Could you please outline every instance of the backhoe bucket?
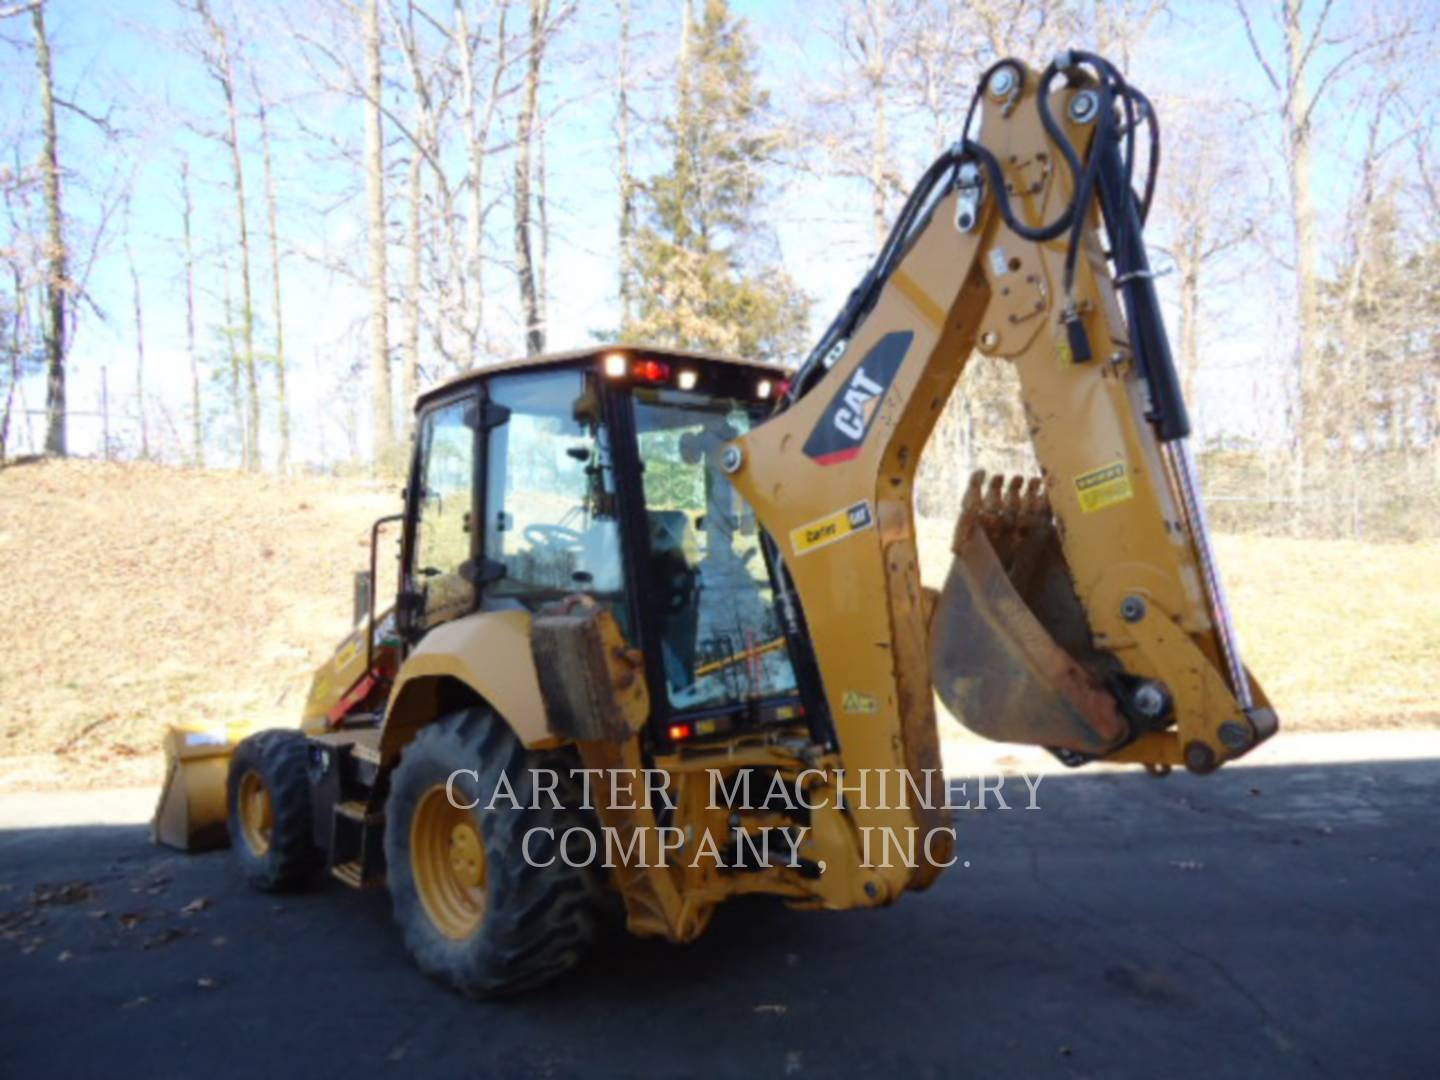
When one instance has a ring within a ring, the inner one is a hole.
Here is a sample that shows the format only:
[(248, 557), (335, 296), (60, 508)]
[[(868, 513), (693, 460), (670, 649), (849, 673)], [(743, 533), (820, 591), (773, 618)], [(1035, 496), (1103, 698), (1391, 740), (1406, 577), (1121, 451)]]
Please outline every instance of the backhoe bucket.
[(1103, 662), (1091, 647), (1088, 623), (1073, 588), (1040, 479), (992, 477), (987, 487), (983, 472), (972, 475), (952, 544), (955, 559), (930, 621), (930, 657), (933, 685), (948, 710), (968, 728), (990, 739), (1100, 755), (1122, 743), (1130, 730), (1113, 697), (1094, 672)]
[(185, 851), (201, 851), (228, 845), (227, 810), (227, 782), (230, 758), (236, 745), (254, 729), (249, 724), (195, 725), (172, 725), (165, 734), (166, 771), (164, 783), (152, 823), (152, 841)]

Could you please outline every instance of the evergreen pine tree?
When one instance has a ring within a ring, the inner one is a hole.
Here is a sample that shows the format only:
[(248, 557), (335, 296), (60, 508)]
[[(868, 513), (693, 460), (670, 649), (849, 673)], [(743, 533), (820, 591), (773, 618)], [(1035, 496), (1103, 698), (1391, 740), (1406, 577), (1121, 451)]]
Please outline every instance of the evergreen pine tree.
[(643, 191), (645, 221), (635, 236), (635, 309), (621, 331), (626, 340), (676, 347), (711, 350), (759, 359), (791, 358), (805, 349), (809, 300), (781, 269), (773, 236), (759, 226), (764, 164), (778, 146), (779, 136), (768, 126), (769, 94), (757, 85), (752, 44), (745, 21), (731, 14), (727, 0), (703, 0), (703, 14), (696, 22), (687, 0), (674, 116), (666, 123), (664, 141), (673, 161), (669, 171), (651, 179)]

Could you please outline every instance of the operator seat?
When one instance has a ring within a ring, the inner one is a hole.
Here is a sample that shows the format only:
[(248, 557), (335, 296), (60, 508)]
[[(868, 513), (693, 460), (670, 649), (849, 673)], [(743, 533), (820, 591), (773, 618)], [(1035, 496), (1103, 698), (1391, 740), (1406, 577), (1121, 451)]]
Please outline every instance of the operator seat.
[(691, 555), (698, 552), (698, 544), (690, 514), (679, 510), (647, 510), (650, 535), (650, 553), (647, 584), (651, 599), (659, 611), (662, 631), (662, 650), (667, 680), (673, 688), (683, 688), (693, 684), (699, 616), (700, 575)]

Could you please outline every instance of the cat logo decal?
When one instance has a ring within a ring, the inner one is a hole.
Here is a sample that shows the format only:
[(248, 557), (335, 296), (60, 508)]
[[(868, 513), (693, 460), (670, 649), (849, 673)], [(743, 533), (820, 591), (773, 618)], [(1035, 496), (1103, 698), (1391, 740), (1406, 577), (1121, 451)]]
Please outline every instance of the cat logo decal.
[(910, 330), (888, 333), (869, 351), (828, 405), (803, 447), (805, 454), (822, 465), (830, 465), (851, 460), (857, 456), (883, 399), (908, 351), (915, 335)]

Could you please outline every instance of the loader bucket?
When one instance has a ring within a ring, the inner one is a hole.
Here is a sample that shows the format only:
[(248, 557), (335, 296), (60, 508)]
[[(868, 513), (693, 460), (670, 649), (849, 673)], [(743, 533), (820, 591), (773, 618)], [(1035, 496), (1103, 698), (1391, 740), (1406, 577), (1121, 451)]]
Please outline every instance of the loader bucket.
[(187, 851), (201, 851), (228, 845), (227, 812), (227, 781), (230, 758), (236, 745), (254, 729), (248, 724), (212, 725), (171, 725), (164, 738), (166, 761), (165, 779), (152, 823), (152, 842)]
[(983, 472), (972, 475), (952, 544), (954, 561), (930, 621), (930, 657), (933, 685), (948, 710), (968, 728), (990, 739), (1100, 755), (1125, 741), (1130, 729), (1114, 698), (1094, 672), (1104, 662), (1092, 651), (1087, 620), (1074, 591), (1040, 480), (995, 476), (986, 484)]

